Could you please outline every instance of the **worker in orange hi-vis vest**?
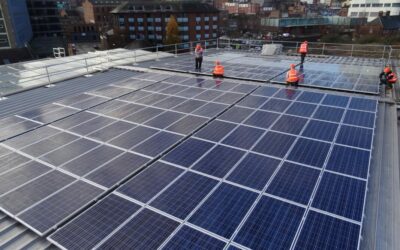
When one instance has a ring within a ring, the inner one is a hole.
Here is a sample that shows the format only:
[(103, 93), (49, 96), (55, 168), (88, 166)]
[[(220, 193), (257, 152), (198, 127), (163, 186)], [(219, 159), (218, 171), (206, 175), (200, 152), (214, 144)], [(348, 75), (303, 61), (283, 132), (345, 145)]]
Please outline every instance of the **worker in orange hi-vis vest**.
[(308, 53), (308, 43), (309, 42), (305, 41), (300, 45), (299, 52), (301, 56), (301, 64), (303, 64), (307, 53)]
[(392, 72), (391, 68), (388, 66), (386, 66), (381, 74), (379, 75), (380, 79), (380, 85), (385, 84), (388, 89), (392, 89), (394, 84), (396, 83), (397, 79), (397, 78), (396, 74)]
[(215, 64), (214, 70), (213, 72), (213, 76), (216, 77), (223, 77), (224, 73), (224, 66), (221, 65), (220, 61), (216, 61)]
[(299, 76), (294, 64), (291, 64), (290, 66), (290, 70), (287, 72), (286, 77), (286, 83), (289, 85), (293, 85), (297, 86), (299, 81)]

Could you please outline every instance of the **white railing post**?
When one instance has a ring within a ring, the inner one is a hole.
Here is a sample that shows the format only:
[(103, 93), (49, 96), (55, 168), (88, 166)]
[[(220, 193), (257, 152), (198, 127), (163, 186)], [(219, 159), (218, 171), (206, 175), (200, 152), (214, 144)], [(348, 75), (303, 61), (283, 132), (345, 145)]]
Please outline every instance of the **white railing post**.
[(194, 42), (190, 41), (190, 54), (193, 54), (193, 43)]
[(156, 48), (156, 61), (159, 61), (159, 48), (157, 43)]
[(298, 49), (298, 47), (299, 43), (297, 42), (296, 41), (296, 45), (295, 52), (293, 53), (297, 53)]
[(382, 54), (382, 58), (383, 60), (385, 55), (386, 49), (386, 45), (384, 45), (384, 49)]
[[(137, 65), (137, 52), (138, 51), (134, 50), (134, 64), (132, 65)], [(158, 54), (157, 52), (157, 56), (158, 58)]]
[(228, 40), (228, 49), (231, 49), (231, 42), (229, 37)]
[(85, 58), (85, 63), (87, 71), (88, 74), (89, 72), (88, 63), (87, 62), (87, 58)]
[(353, 57), (354, 44), (353, 43), (351, 49), (351, 53), (350, 57)]
[(175, 57), (179, 56), (176, 54), (178, 53), (177, 48), (177, 44), (175, 44)]
[(323, 43), (322, 54), (323, 55), (324, 55), (325, 47), (325, 43)]
[(216, 49), (219, 50), (219, 38), (217, 38), (216, 41)]
[(207, 41), (205, 41), (204, 44), (204, 50), (207, 50)]
[(51, 83), (50, 76), (48, 70), (48, 66), (45, 67), (48, 80), (49, 85)]

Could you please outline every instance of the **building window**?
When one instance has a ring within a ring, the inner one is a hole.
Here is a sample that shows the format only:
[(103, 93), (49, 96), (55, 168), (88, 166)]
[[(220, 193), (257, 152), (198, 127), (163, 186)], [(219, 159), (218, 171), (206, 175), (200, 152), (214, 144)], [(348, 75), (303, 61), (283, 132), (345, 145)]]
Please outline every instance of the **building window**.
[(148, 34), (148, 38), (151, 40), (154, 40), (155, 39), (155, 35), (151, 35), (153, 34), (149, 35)]
[(154, 31), (154, 26), (148, 26), (148, 30), (150, 31)]
[(365, 4), (360, 4), (360, 7), (365, 7), (367, 5)]
[(137, 18), (137, 22), (142, 23), (143, 23), (143, 18)]
[(161, 18), (155, 18), (155, 22), (161, 23), (159, 22), (161, 22)]
[(383, 4), (379, 3), (374, 3), (373, 2), (372, 7), (383, 7)]
[(212, 35), (214, 39), (215, 38), (217, 37), (217, 33), (213, 33)]
[(204, 26), (205, 30), (209, 30), (209, 25), (206, 25)]
[(196, 17), (195, 21), (196, 19), (196, 22), (200, 22), (201, 21), (201, 17)]
[(156, 35), (156, 39), (158, 40), (162, 40), (162, 36), (160, 35)]
[(197, 25), (196, 27), (196, 31), (197, 31), (201, 30), (201, 26)]
[(167, 22), (168, 23), (170, 18), (165, 18), (165, 22)]
[(131, 31), (135, 31), (135, 27), (134, 26), (130, 26), (129, 29)]
[(205, 39), (208, 39), (209, 38), (209, 34), (205, 34)]
[(217, 16), (213, 16), (213, 21), (217, 21), (218, 19), (218, 17)]
[(129, 36), (131, 40), (135, 40), (136, 38), (136, 36), (135, 35), (131, 35)]
[(155, 20), (152, 18), (147, 18), (147, 22), (153, 22)]
[(358, 12), (351, 12), (350, 16), (355, 17), (359, 16), (358, 15)]
[(392, 3), (392, 7), (400, 7), (400, 3)]
[(199, 40), (201, 39), (201, 34), (196, 34), (196, 39)]
[(120, 23), (124, 23), (125, 21), (125, 19), (120, 17), (119, 20)]
[(212, 27), (214, 30), (218, 29), (218, 26), (217, 25), (213, 25)]
[(179, 17), (177, 20), (177, 22), (188, 22), (188, 18), (186, 17)]
[(204, 21), (207, 21), (205, 22), (209, 21), (209, 17), (204, 17)]
[(372, 12), (368, 15), (371, 17), (377, 17), (379, 12)]
[(144, 29), (144, 27), (143, 26), (139, 26), (138, 29), (139, 31), (143, 31)]
[(162, 27), (158, 26), (156, 26), (155, 30), (156, 28), (156, 31), (162, 31)]
[(369, 13), (367, 12), (359, 12), (359, 17), (368, 17)]
[(179, 31), (188, 31), (188, 26), (181, 26), (177, 29), (179, 29)]
[(366, 7), (371, 7), (371, 4), (366, 4)]
[(128, 18), (128, 22), (131, 23), (135, 22), (134, 21), (134, 18)]
[(352, 4), (353, 9), (355, 7), (359, 7), (359, 4)]

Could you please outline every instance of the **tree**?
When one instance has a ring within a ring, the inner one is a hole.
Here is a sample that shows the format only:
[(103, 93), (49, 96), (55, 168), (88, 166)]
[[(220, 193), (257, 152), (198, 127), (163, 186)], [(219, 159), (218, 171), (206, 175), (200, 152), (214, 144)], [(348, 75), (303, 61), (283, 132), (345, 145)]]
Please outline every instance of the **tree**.
[(166, 27), (166, 40), (165, 42), (167, 45), (180, 43), (179, 31), (178, 24), (176, 20), (175, 16), (171, 15)]

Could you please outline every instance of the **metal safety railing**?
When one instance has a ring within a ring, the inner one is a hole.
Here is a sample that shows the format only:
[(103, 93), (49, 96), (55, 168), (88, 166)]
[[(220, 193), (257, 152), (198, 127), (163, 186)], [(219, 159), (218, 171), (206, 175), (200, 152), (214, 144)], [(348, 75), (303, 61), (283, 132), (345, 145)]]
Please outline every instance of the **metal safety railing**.
[[(152, 60), (159, 60), (164, 57), (177, 57), (182, 55), (193, 54), (196, 43), (201, 43), (206, 51), (210, 49), (225, 49), (239, 51), (244, 51), (247, 53), (260, 53), (264, 44), (282, 44), (282, 53), (287, 54), (293, 54), (298, 52), (301, 42), (291, 41), (273, 41), (241, 39), (218, 38), (214, 39), (198, 41), (192, 41), (169, 45), (160, 45), (131, 50), (125, 49), (119, 49), (99, 52), (94, 54), (89, 54), (45, 60), (13, 64), (0, 66), (0, 91), (1, 95), (9, 95), (26, 89), (44, 86), (56, 82), (79, 76), (88, 74), (107, 69), (114, 66), (127, 65), (136, 65), (141, 62)], [(400, 58), (400, 47), (384, 45), (342, 44), (309, 42), (309, 54), (325, 56), (342, 56), (375, 58), (384, 60), (387, 63)]]

